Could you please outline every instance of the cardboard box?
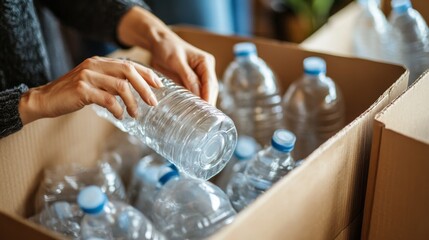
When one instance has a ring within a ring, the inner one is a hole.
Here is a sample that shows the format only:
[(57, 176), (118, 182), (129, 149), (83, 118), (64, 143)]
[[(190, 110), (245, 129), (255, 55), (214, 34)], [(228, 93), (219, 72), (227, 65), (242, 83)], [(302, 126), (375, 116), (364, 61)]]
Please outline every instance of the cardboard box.
[(429, 181), (429, 113), (427, 105), (429, 101), (429, 74), (425, 74), (406, 92), (376, 116), (374, 125), (373, 146), (371, 156), (365, 205), (365, 214), (362, 235), (364, 239), (427, 239), (429, 235), (429, 189), (427, 185)]
[[(302, 74), (302, 60), (309, 56), (321, 56), (327, 61), (328, 73), (338, 84), (345, 96), (347, 126), (308, 157), (305, 163), (277, 184), (237, 217), (236, 221), (213, 237), (218, 239), (343, 239), (359, 237), (371, 141), (373, 116), (406, 89), (408, 75), (403, 67), (359, 59), (346, 58), (306, 51), (294, 45), (280, 42), (260, 39), (251, 39), (257, 46), (259, 55), (277, 72), (283, 93), (291, 82)], [(22, 131), (0, 140), (0, 189), (0, 239), (18, 239), (22, 236), (30, 237), (37, 236), (50, 238), (55, 236), (22, 219), (33, 214), (34, 209), (33, 196), (41, 178), (42, 170), (49, 165), (72, 161), (90, 164), (96, 160), (100, 145), (112, 129), (112, 126), (96, 116), (89, 108), (57, 119), (43, 119), (26, 126)], [(232, 47), (234, 43), (250, 40), (243, 38), (221, 36), (193, 29), (175, 28), (174, 30), (186, 41), (213, 54), (217, 61), (216, 69), (218, 76), (222, 76), (224, 70), (233, 58)], [(133, 49), (125, 52), (117, 52), (115, 56), (127, 56), (137, 60), (142, 56), (140, 49)], [(6, 231), (2, 229), (14, 229), (17, 231)]]

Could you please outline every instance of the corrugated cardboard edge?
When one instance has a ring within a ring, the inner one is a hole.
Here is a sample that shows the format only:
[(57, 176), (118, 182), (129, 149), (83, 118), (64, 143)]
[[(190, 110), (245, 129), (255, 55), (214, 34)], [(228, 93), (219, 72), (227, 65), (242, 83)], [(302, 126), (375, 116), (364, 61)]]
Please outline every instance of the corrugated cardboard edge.
[(29, 239), (31, 233), (31, 240), (37, 240), (58, 239), (62, 239), (61, 236), (38, 225), (29, 221), (23, 219), (15, 215), (11, 215), (2, 211), (0, 214), (0, 230), (2, 239), (13, 240)]
[(420, 79), (424, 77), (429, 74), (429, 71), (427, 71), (419, 77), (409, 88), (395, 99), (376, 115), (374, 121), (373, 139), (373, 143), (371, 153), (371, 157), (369, 166), (367, 187), (364, 210), (364, 215), (362, 229), (362, 239), (368, 239), (370, 232), (371, 221), (374, 199), (375, 190), (378, 168), (380, 153), (380, 148), (383, 137), (383, 133), (387, 130), (389, 130), (383, 122), (383, 118), (384, 114), (390, 110), (394, 105), (398, 103), (398, 99), (399, 99), (408, 92), (419, 86)]

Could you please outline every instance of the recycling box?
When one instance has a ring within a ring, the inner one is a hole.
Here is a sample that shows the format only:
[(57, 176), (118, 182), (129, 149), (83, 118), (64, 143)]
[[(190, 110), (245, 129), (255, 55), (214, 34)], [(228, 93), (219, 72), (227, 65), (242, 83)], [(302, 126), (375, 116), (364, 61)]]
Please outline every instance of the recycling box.
[[(227, 66), (234, 58), (232, 48), (236, 42), (250, 41), (256, 44), (259, 56), (264, 59), (277, 75), (283, 94), (291, 83), (303, 73), (302, 62), (305, 57), (316, 56), (324, 58), (327, 63), (327, 75), (334, 79), (343, 92), (346, 105), (346, 126), (307, 157), (303, 165), (293, 171), (277, 183), (268, 191), (238, 215), (234, 222), (214, 235), (212, 239), (358, 239), (360, 235), (367, 175), (373, 129), (373, 119), (376, 114), (406, 89), (408, 74), (403, 67), (354, 58), (341, 57), (304, 50), (297, 45), (271, 40), (218, 35), (191, 28), (175, 27), (174, 31), (186, 41), (214, 55), (216, 60), (216, 72), (220, 78)], [(103, 143), (115, 128), (108, 122), (96, 116), (90, 107), (55, 119), (42, 119), (27, 125), (20, 131), (0, 140), (0, 223), (0, 239), (56, 239), (61, 237), (25, 219), (34, 214), (34, 201), (36, 190), (41, 180), (43, 171), (46, 167), (67, 162), (74, 162), (89, 166), (93, 165), (99, 157)], [(142, 49), (134, 48), (129, 50), (116, 52), (114, 56), (128, 57), (138, 61), (148, 61)]]

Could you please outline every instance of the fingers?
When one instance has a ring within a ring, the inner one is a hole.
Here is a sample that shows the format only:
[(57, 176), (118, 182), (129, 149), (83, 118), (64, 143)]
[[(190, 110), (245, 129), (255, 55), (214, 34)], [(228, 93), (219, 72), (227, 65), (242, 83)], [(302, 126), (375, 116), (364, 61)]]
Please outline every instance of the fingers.
[(87, 76), (86, 77), (94, 87), (104, 90), (111, 94), (120, 96), (124, 102), (126, 106), (128, 112), (130, 116), (135, 117), (137, 116), (137, 107), (138, 109), (137, 103), (131, 91), (128, 81), (124, 80), (125, 79), (120, 79), (103, 74), (93, 71), (89, 70), (85, 70)]
[(216, 105), (218, 94), (219, 89), (218, 82), (215, 71), (215, 67), (214, 58), (212, 57), (205, 57), (197, 66), (196, 68), (195, 68), (198, 75), (200, 76), (202, 85), (201, 98), (205, 100), (214, 106)]
[(189, 65), (186, 59), (180, 57), (176, 60), (179, 62), (173, 66), (173, 70), (175, 70), (180, 77), (185, 87), (191, 91), (193, 93), (198, 96), (201, 96), (200, 89), (201, 88), (198, 76), (195, 74), (193, 70)]
[(118, 119), (122, 119), (123, 114), (123, 110), (119, 103), (117, 101), (114, 95), (100, 89), (90, 87), (90, 88), (87, 89), (88, 95), (87, 95), (89, 99), (87, 100), (91, 103), (94, 103), (105, 108), (109, 111)]

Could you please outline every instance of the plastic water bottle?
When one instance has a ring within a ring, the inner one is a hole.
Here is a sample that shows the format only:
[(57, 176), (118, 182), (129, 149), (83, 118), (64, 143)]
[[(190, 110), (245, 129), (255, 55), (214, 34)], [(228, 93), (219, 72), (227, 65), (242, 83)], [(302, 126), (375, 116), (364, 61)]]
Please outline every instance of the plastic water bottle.
[(237, 173), (227, 186), (227, 193), (234, 208), (238, 211), (240, 211), (250, 204), (260, 195), (266, 191), (275, 183), (290, 172), (294, 167), (294, 161), (291, 152), (293, 150), (296, 139), (295, 135), (291, 131), (280, 129), (275, 131), (272, 138), (271, 146), (258, 152), (257, 156), (247, 164), (244, 173)]
[(385, 16), (378, 6), (379, 2), (375, 0), (357, 0), (360, 8), (356, 23), (355, 23), (353, 39), (355, 54), (360, 57), (378, 60), (391, 61), (393, 60), (389, 54), (392, 50), (391, 27)]
[(262, 59), (258, 57), (255, 45), (252, 43), (246, 42), (236, 44), (234, 47), (235, 60), (229, 65), (224, 74), (223, 82), (225, 90), (229, 98), (230, 104), (223, 110), (230, 115), (236, 124), (239, 135), (245, 135), (254, 137), (262, 146), (268, 143), (271, 136), (275, 130), (283, 126), (283, 114), (281, 106), (281, 97), (278, 83), (272, 71)]
[(225, 189), (228, 183), (235, 173), (240, 172), (240, 173), (244, 172), (245, 167), (249, 160), (251, 160), (261, 148), (259, 144), (255, 140), (254, 138), (247, 136), (239, 136), (238, 138), (237, 145), (232, 158), (227, 165), (220, 174), (216, 183), (221, 189)]
[(293, 132), (297, 137), (297, 141), (294, 156), (297, 159), (304, 159), (321, 144), (341, 129), (345, 124), (345, 106), (341, 91), (332, 79), (326, 76), (326, 64), (323, 59), (316, 57), (309, 57), (304, 60), (304, 75), (299, 79), (291, 84), (284, 96), (283, 103), (286, 128)]
[(153, 207), (153, 202), (155, 201), (156, 195), (160, 188), (158, 181), (161, 176), (166, 172), (173, 170), (179, 174), (177, 168), (159, 155), (149, 155), (141, 160), (136, 167), (134, 171), (134, 181), (133, 188), (129, 190), (134, 192), (133, 201), (130, 202), (133, 206), (145, 214), (150, 218)]
[(30, 220), (36, 223), (40, 224), (49, 229), (59, 233), (66, 237), (74, 239), (80, 239), (80, 222), (84, 214), (80, 210), (78, 205), (63, 201), (53, 202), (50, 206), (45, 207), (40, 213), (30, 218)]
[(177, 171), (171, 170), (164, 173), (159, 180), (161, 187), (156, 197), (152, 213), (152, 218), (155, 225), (159, 230), (165, 234), (168, 239), (204, 239), (208, 237), (224, 226), (232, 222), (235, 217), (236, 213), (232, 207), (227, 196), (220, 188), (209, 182), (198, 179), (179, 177)]
[(429, 32), (428, 25), (422, 17), (416, 10), (412, 8), (412, 3), (408, 0), (392, 0), (391, 4), (392, 6), (392, 11), (389, 20), (393, 28), (394, 38), (392, 39), (397, 39), (397, 50), (399, 53), (400, 62), (406, 66), (410, 70), (409, 84), (411, 85), (423, 72), (429, 68)]
[(99, 187), (93, 186), (88, 186), (79, 193), (77, 200), (79, 206), (85, 214), (82, 220), (81, 229), (83, 239), (103, 239), (107, 240), (114, 239), (165, 239), (165, 237), (156, 230), (151, 223), (142, 213), (125, 203), (113, 201), (109, 201), (106, 196)]
[[(139, 96), (135, 90), (133, 91), (138, 104), (138, 113), (136, 119), (131, 118), (125, 110), (123, 120), (116, 119), (112, 114), (102, 107), (95, 106), (96, 111), (99, 115), (108, 119), (122, 130), (136, 136), (159, 154), (169, 160), (181, 170), (191, 176), (204, 179), (208, 179), (217, 174), (226, 164), (231, 157), (236, 144), (237, 134), (233, 121), (220, 111), (182, 87), (161, 76), (164, 87), (153, 90), (158, 101), (158, 105), (154, 107), (147, 105)], [(118, 96), (117, 101), (125, 108), (123, 101)]]
[(74, 163), (55, 166), (44, 170), (44, 177), (38, 191), (36, 198), (36, 210), (39, 211), (44, 207), (58, 201), (75, 202), (78, 194), (80, 190), (87, 186), (94, 185), (99, 186), (107, 195), (110, 199), (125, 201), (126, 199), (126, 193), (125, 188), (119, 176), (109, 164), (105, 162), (99, 162), (96, 166), (88, 168)]
[(132, 173), (132, 169), (135, 164), (143, 157), (154, 152), (148, 147), (139, 139), (132, 135), (120, 131), (116, 131), (109, 136), (103, 144), (103, 153), (104, 153), (102, 161), (108, 162), (115, 170), (120, 176), (125, 186), (128, 186), (129, 177)]

